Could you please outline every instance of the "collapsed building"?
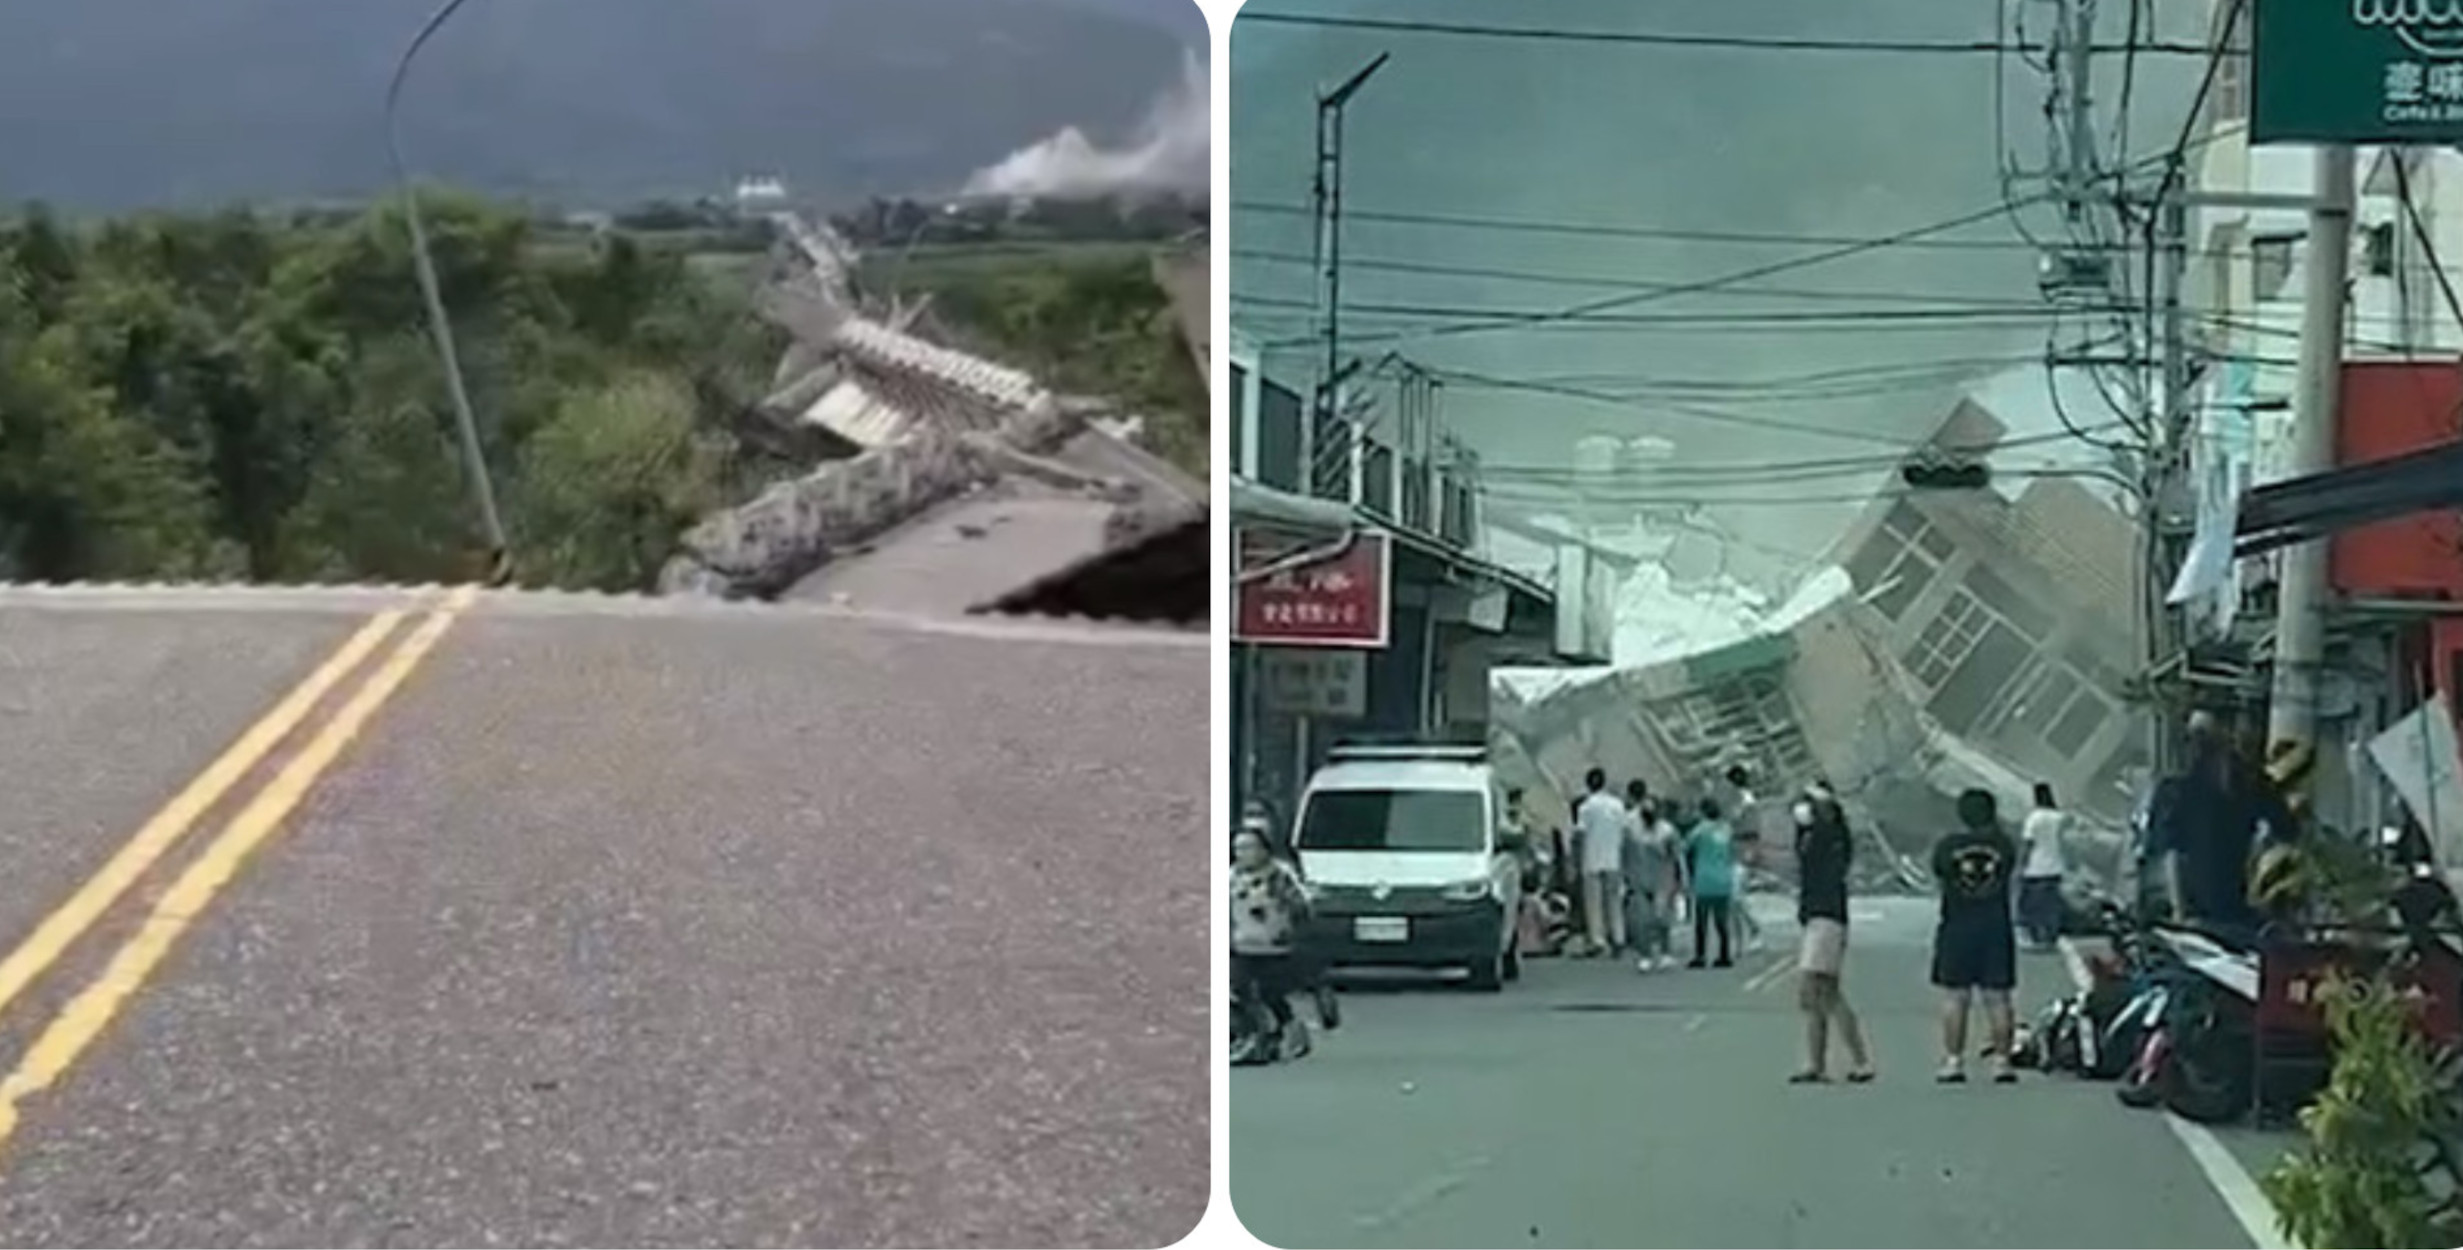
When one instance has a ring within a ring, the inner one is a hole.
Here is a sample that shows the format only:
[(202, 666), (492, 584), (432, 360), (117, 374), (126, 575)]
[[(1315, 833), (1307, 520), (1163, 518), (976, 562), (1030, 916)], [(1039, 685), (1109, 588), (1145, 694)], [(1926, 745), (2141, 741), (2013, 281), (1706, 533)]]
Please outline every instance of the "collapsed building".
[[(1508, 784), (1526, 788), (1533, 812), (1564, 812), (1593, 765), (1679, 795), (1697, 793), (1730, 764), (1743, 764), (1775, 791), (1825, 778), (1842, 796), (1880, 853), (1859, 855), (1867, 885), (1919, 881), (1920, 849), (1951, 823), (1951, 798), (1969, 786), (1991, 790), (2014, 812), (2040, 780), (2103, 834), (2087, 847), (2090, 858), (2108, 860), (2146, 770), (2143, 725), (2131, 706), (2128, 675), (2137, 665), (2130, 581), (2137, 566), (2130, 519), (2071, 477), (2036, 477), (2015, 491), (1924, 492), (1893, 482), (1875, 495), (1830, 551), (1832, 562), (1751, 634), (1679, 657), (1544, 682), (1508, 676), (1493, 693), (1495, 755)], [(1962, 401), (1931, 439), (1929, 450), (1987, 456), (2008, 431), (1974, 401)]]
[(1023, 372), (932, 341), (916, 329), (922, 306), (866, 307), (858, 293), (856, 252), (834, 229), (781, 212), (772, 216), (778, 239), (760, 301), (764, 313), (793, 336), (771, 395), (753, 407), (774, 437), (818, 462), (815, 468), (694, 526), (660, 576), (661, 593), (820, 601), (869, 611), (928, 616), (1027, 612), (1201, 626), (1209, 606), (1207, 501), (1204, 484), (1140, 445), (1143, 420), (1101, 400), (1061, 395)]

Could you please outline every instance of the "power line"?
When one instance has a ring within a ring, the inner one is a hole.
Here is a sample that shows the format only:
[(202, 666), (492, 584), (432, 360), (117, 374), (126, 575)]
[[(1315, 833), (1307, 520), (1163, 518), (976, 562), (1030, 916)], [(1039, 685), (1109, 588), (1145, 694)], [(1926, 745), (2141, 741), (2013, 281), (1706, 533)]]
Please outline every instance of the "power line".
[[(1548, 29), (1472, 23), (1260, 13), (1252, 10), (1240, 13), (1236, 23), (1428, 35), (1588, 44), (1784, 52), (1969, 55), (2025, 50), (1997, 40), (1889, 40), (1827, 38), (1796, 36), (1743, 36), (1624, 31)], [(2204, 54), (2202, 46), (2151, 42), (2139, 46), (2142, 51), (2164, 54)], [(2097, 51), (2122, 51), (2123, 45), (2099, 45)]]
[(1550, 376), (1539, 380), (1563, 384), (1579, 384), (1585, 381), (1643, 379), (1669, 389), (1761, 392), (1773, 388), (1784, 389), (1853, 381), (1918, 372), (1943, 373), (2000, 365), (2013, 365), (2037, 361), (2040, 353), (2029, 353), (1922, 359), (1855, 366), (1804, 373), (1771, 375), (1750, 381), (1732, 379), (1664, 378), (1654, 374), (1609, 373)]
[(1498, 378), (1467, 372), (1437, 372), (1432, 375), (1448, 385), (1465, 383), (1497, 389), (1514, 390), (1568, 398), (1652, 415), (1680, 417), (1701, 422), (1757, 428), (1903, 448), (1907, 441), (1899, 437), (1718, 409), (1690, 403), (1673, 401), (1644, 403), (1590, 389), (1523, 380)]
[[(1874, 236), (1823, 233), (1639, 226), (1526, 217), (1395, 210), (1368, 210), (1345, 207), (1344, 223), (1377, 224), (1648, 241), (1710, 243), (1771, 246), (1843, 246), (1871, 242)], [(1943, 239), (1922, 236), (1894, 245), (1905, 250), (2032, 252), (2041, 250), (2025, 239)], [(1234, 200), (1232, 210), (1280, 216), (1306, 216), (1312, 211), (1305, 206), (1260, 200)], [(2119, 250), (2120, 245), (2106, 245), (2106, 250)]]
[(1667, 477), (1689, 479), (1756, 478), (1762, 475), (1787, 476), (1804, 473), (1852, 473), (1895, 468), (1911, 457), (1934, 451), (1953, 458), (1993, 457), (2011, 450), (2069, 441), (2070, 434), (2062, 432), (2005, 438), (1990, 446), (1934, 448), (1920, 438), (1907, 440), (1906, 448), (1896, 453), (1780, 460), (1670, 463), (1603, 472), (1571, 465), (1515, 465), (1482, 460), (1479, 470), (1482, 481), (1563, 482), (1597, 481), (1604, 477), (1621, 481)]
[[(1346, 268), (1442, 277), (1460, 277), (1624, 290), (1640, 290), (1674, 283), (1662, 280), (1528, 270), (1502, 266), (1488, 266), (1378, 258), (1344, 258)], [(1901, 291), (1846, 291), (1811, 288), (1754, 287), (1728, 289), (1717, 294), (1810, 300), (1862, 300), (1924, 304), (1939, 307), (1969, 306), (1990, 309), (2041, 308), (2037, 301), (2004, 299), (1953, 293), (1932, 293)], [(1315, 262), (1303, 253), (1234, 247), (1231, 256), (1273, 263), (1307, 265)]]
[[(1499, 488), (1482, 485), (1480, 494), (1527, 505), (1537, 502), (1606, 505), (1638, 508), (1671, 507), (1719, 508), (1741, 506), (1789, 507), (1823, 504), (1870, 503), (1887, 491), (1846, 492), (1823, 495), (1788, 494), (1752, 496), (1605, 491), (1573, 492), (1567, 489), (1507, 486)], [(2113, 477), (2100, 470), (2051, 468), (1996, 470), (1996, 476), (2007, 480), (2084, 479), (2113, 482)]]
[[(1798, 327), (1845, 329), (1880, 329), (1887, 326), (1932, 323), (1973, 324), (1978, 322), (2017, 319), (2022, 325), (2057, 315), (2059, 311), (2035, 304), (2010, 303), (1998, 306), (1773, 310), (1754, 312), (1683, 312), (1632, 314), (1604, 311), (1570, 314), (1560, 311), (1414, 303), (1366, 302), (1344, 304), (1344, 313), (1391, 319), (1491, 317), (1540, 325), (1627, 328), (1693, 328), (1713, 329)], [(1235, 305), (1295, 309), (1312, 307), (1311, 300), (1237, 293), (1231, 297)], [(1662, 290), (1672, 290), (1689, 284), (1669, 284)], [(1441, 325), (1429, 333), (1449, 328)]]

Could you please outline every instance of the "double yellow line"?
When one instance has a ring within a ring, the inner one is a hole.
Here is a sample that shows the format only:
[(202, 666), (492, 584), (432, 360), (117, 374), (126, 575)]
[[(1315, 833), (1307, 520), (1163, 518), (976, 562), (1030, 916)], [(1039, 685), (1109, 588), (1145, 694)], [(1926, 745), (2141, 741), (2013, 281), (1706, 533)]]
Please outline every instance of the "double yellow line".
[[(237, 813), (173, 881), (98, 976), (60, 1009), (0, 1085), (0, 1147), (16, 1130), (21, 1100), (54, 1084), (104, 1031), (250, 855), (263, 845), (476, 599), (477, 588), (463, 587), (433, 606), (307, 742)], [(0, 961), (0, 1013), (32, 986), (200, 821), (299, 729), (416, 612), (392, 609), (368, 621), (142, 826), (101, 868), (37, 925), (24, 941)]]

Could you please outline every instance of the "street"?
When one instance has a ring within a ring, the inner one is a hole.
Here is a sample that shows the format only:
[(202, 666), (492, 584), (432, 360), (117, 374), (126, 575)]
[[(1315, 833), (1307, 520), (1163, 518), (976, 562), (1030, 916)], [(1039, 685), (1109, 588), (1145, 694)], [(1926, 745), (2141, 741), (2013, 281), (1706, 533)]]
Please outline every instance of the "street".
[[(10, 766), (0, 856), (0, 1160), (0, 1245), (1161, 1245), (1185, 1235), (1208, 1202), (1206, 695), (1204, 637), (1005, 619), (929, 626), (811, 610), (582, 596), (417, 591), (0, 590), (0, 755)], [(399, 623), (291, 726), (275, 703), (335, 649), (394, 611)], [(213, 763), (254, 721), (286, 732), (235, 771)], [(167, 830), (133, 873), (125, 856)]]
[[(1789, 1087), (1801, 1044), (1792, 977), (1792, 916), (1782, 899), (1761, 897), (1770, 948), (1730, 969), (1639, 974), (1625, 961), (1528, 960), (1523, 981), (1491, 996), (1442, 985), (1360, 987), (1345, 995), (1345, 1022), (1300, 1063), (1233, 1071), (1230, 1103), (1231, 1189), (1238, 1216), (1257, 1237), (1277, 1246), (2210, 1247), (2254, 1244), (2198, 1161), (2159, 1115), (2120, 1107), (2107, 1086), (2028, 1074), (2017, 1087), (1935, 1085), (1936, 1029), (1924, 958), (1931, 904), (1919, 899), (1858, 899), (1846, 982), (1875, 1045), (1881, 1076), (1872, 1086)], [(2070, 985), (2060, 956), (2027, 954), (2019, 1000), (2029, 1008)]]

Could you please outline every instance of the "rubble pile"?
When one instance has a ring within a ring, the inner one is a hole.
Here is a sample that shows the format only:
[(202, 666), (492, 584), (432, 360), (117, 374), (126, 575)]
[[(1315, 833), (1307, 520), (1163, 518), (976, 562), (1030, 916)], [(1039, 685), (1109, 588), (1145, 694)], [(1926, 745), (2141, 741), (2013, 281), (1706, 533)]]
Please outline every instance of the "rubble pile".
[(707, 518), (686, 535), (659, 579), (660, 593), (768, 599), (928, 510), (1008, 477), (1026, 478), (1117, 509), (1106, 532), (1133, 539), (1184, 518), (1186, 501), (1157, 501), (1110, 469), (1136, 460), (1115, 447), (1090, 470), (1059, 455), (1100, 434), (1111, 414), (1105, 405), (1055, 394), (1027, 374), (929, 341), (906, 328), (914, 319), (901, 310), (866, 311), (854, 295), (854, 249), (833, 231), (782, 214), (782, 242), (760, 304), (797, 341), (780, 367), (777, 391), (753, 409), (758, 419), (777, 427), (774, 444), (810, 447), (824, 441), (841, 452), (800, 478), (774, 485), (754, 499)]

